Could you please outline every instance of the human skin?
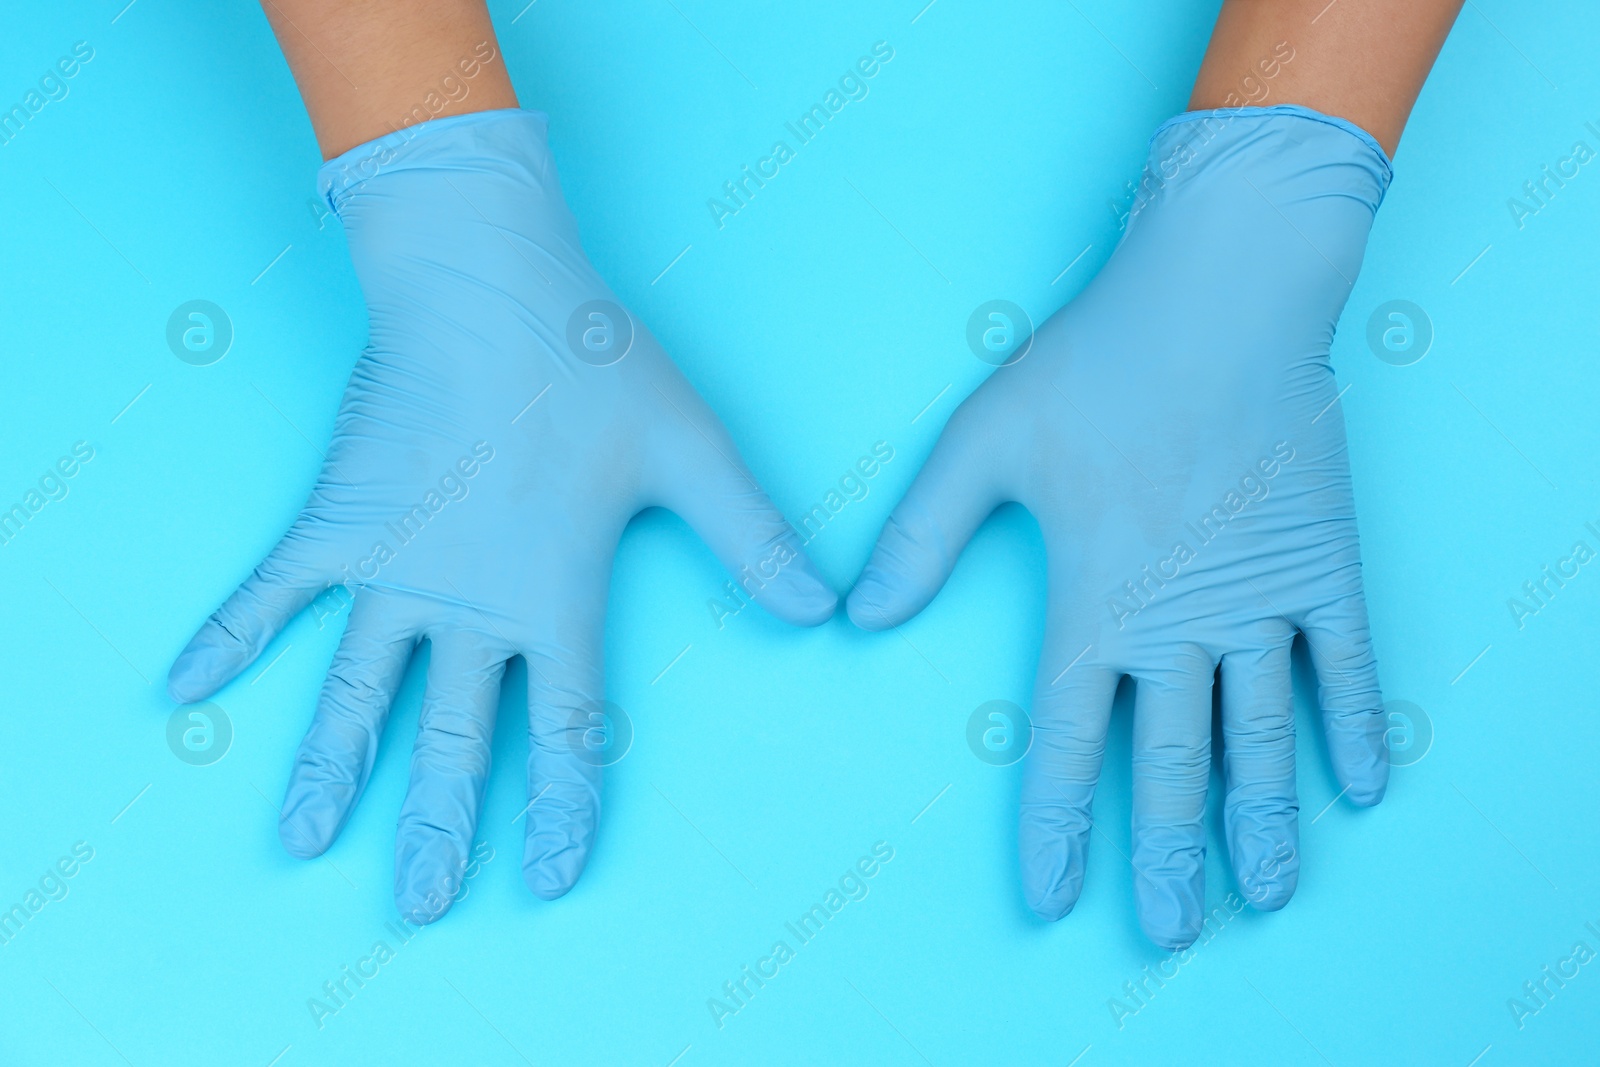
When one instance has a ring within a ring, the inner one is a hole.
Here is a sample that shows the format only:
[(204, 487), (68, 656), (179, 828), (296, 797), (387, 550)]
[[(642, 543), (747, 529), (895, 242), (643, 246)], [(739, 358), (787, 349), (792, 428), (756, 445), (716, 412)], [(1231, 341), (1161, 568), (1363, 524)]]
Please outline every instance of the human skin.
[(1261, 75), (1260, 62), (1269, 61), (1281, 41), (1294, 50), (1294, 61), (1278, 66), (1270, 82), (1270, 97), (1244, 102), (1297, 104), (1352, 122), (1372, 135), (1392, 158), (1414, 103), (1446, 37), (1463, 4), (1461, 0), (1289, 0), (1225, 0), (1189, 102), (1189, 111), (1240, 106), (1242, 78)]
[[(263, 0), (263, 5), (299, 87), (325, 159), (420, 119), (519, 106), (483, 0), (398, 0), (375, 12), (369, 0)], [(1260, 64), (1272, 58), (1281, 41), (1293, 49), (1294, 61), (1275, 65), (1267, 99), (1254, 102), (1299, 104), (1347, 120), (1370, 132), (1392, 158), (1411, 109), (1464, 0), (1225, 0), (1188, 104), (1190, 111), (1240, 105), (1242, 78), (1259, 80)], [(459, 64), (482, 54), (487, 43), (495, 59), (475, 64), (471, 80), (461, 78)], [(466, 91), (442, 91), (446, 77)]]
[[(1295, 50), (1294, 62), (1281, 65), (1271, 82), (1271, 103), (1296, 103), (1352, 122), (1371, 133), (1392, 157), (1421, 88), (1464, 0), (1225, 0), (1189, 102), (1191, 111), (1238, 105), (1240, 83), (1284, 41)], [(375, 11), (369, 0), (330, 3), (313, 0), (264, 0), (263, 6), (297, 82), (325, 159), (389, 132), (408, 119), (431, 91), (440, 109), (427, 117), (519, 106), (508, 73), (499, 60), (483, 64), (462, 99), (439, 92), (439, 82), (485, 41), (499, 49), (485, 4), (478, 0), (402, 0)]]
[[(404, 126), (431, 118), (519, 106), (483, 0), (389, 0), (380, 6), (370, 0), (263, 0), (263, 6), (300, 90), (325, 160)], [(478, 63), (485, 43), (493, 48), (493, 60)], [(477, 70), (468, 78), (459, 66), (464, 60)], [(453, 91), (444, 87), (445, 78), (453, 78)]]

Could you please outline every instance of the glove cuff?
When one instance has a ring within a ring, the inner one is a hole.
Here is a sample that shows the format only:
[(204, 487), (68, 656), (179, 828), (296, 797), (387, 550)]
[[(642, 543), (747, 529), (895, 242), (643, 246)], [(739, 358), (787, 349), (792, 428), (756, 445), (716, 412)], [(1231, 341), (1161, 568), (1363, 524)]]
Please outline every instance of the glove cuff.
[[(1345, 119), (1329, 115), (1301, 105), (1283, 104), (1263, 107), (1220, 108), (1185, 112), (1168, 119), (1155, 129), (1149, 142), (1152, 155), (1160, 142), (1171, 140), (1167, 132), (1176, 128), (1199, 128), (1207, 131), (1198, 138), (1207, 142), (1221, 130), (1235, 123), (1258, 126), (1266, 124), (1275, 119), (1300, 120), (1317, 123), (1343, 131), (1357, 139), (1374, 158), (1382, 183), (1386, 188), (1392, 177), (1392, 161), (1370, 133)], [(1197, 138), (1191, 133), (1187, 138), (1192, 142)]]
[(455, 167), (475, 155), (491, 156), (503, 163), (508, 158), (507, 145), (517, 145), (539, 175), (549, 163), (547, 115), (541, 111), (514, 108), (480, 111), (428, 120), (369, 141), (323, 163), (317, 174), (318, 192), (336, 213), (345, 197), (355, 188), (380, 174), (403, 169), (424, 168), (447, 161)]
[[(1393, 177), (1388, 157), (1370, 134), (1349, 122), (1296, 104), (1186, 112), (1162, 123), (1151, 137), (1147, 158), (1128, 218), (1128, 233), (1146, 211), (1161, 202), (1184, 204), (1213, 213), (1241, 198), (1248, 202), (1264, 199), (1286, 218), (1300, 218), (1300, 223), (1346, 229), (1356, 225), (1365, 235)], [(1359, 267), (1358, 254), (1346, 274)]]
[(1258, 186), (1258, 192), (1273, 184), (1297, 196), (1337, 194), (1359, 199), (1375, 214), (1393, 177), (1389, 159), (1372, 135), (1349, 122), (1296, 104), (1265, 107), (1226, 108), (1182, 113), (1161, 124), (1152, 135), (1132, 215), (1136, 217), (1149, 201), (1179, 195), (1184, 185), (1207, 186), (1209, 176), (1237, 173)]

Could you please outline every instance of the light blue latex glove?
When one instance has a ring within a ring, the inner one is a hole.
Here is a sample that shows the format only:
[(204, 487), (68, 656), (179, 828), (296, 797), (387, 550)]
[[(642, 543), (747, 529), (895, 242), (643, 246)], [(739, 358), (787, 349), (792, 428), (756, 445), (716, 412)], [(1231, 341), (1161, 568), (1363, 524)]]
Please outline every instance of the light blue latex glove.
[(600, 762), (592, 748), (603, 697), (603, 617), (615, 547), (631, 516), (654, 505), (682, 515), (753, 595), (779, 618), (809, 626), (830, 618), (837, 600), (804, 555), (787, 521), (755, 482), (722, 425), (650, 335), (624, 311), (589, 262), (560, 191), (541, 113), (504, 110), (434, 120), (356, 149), (322, 167), (319, 184), (342, 221), (369, 311), (370, 335), (343, 399), (324, 467), (302, 513), (276, 548), (195, 636), (170, 671), (169, 693), (181, 703), (203, 699), (239, 673), (312, 598), (338, 582), (358, 590), (314, 717), (294, 763), (283, 804), (280, 838), (294, 856), (317, 857), (335, 841), (367, 782), (386, 716), (412, 650), (427, 637), (431, 656), (411, 776), (397, 831), (395, 898), (401, 912), (430, 922), (444, 913), (466, 867), (487, 775), (498, 688), (508, 658), (521, 654), (529, 665), (529, 797), (523, 874), (533, 893), (549, 900), (572, 888), (593, 845), (600, 805)]
[(1024, 892), (1033, 911), (1051, 921), (1068, 913), (1079, 897), (1109, 713), (1120, 676), (1135, 678), (1132, 859), (1140, 922), (1153, 942), (1172, 949), (1192, 944), (1201, 928), (1213, 678), (1220, 665), (1226, 779), (1225, 824), (1232, 865), (1245, 897), (1266, 911), (1284, 906), (1295, 889), (1299, 856), (1289, 649), (1298, 630), (1311, 646), (1331, 759), (1347, 799), (1365, 807), (1382, 799), (1388, 771), (1378, 680), (1368, 630), (1346, 443), (1329, 348), (1391, 171), (1373, 138), (1349, 124), (1295, 106), (1182, 115), (1158, 129), (1124, 240), (1094, 282), (1040, 328), (1020, 361), (999, 368), (953, 415), (934, 451), (889, 521), (847, 605), (851, 619), (870, 631), (901, 624), (931, 602), (977, 527), (1001, 502), (1018, 501), (1037, 518), (1048, 553), (1048, 622), (1033, 700), (1034, 739), (1024, 773), (1019, 836)]

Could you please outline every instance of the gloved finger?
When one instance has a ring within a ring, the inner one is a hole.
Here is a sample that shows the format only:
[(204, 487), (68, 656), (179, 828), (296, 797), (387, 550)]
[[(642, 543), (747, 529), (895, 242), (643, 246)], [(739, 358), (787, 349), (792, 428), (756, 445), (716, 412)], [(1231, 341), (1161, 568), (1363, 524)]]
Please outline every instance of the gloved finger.
[(399, 818), (396, 840), (395, 901), (401, 913), (418, 923), (431, 923), (446, 914), (458, 893), (468, 861), (490, 765), (492, 733), (499, 686), (509, 653), (473, 633), (456, 631), (434, 635), (426, 689), (413, 756), (410, 786)]
[(278, 836), (289, 853), (302, 859), (321, 855), (340, 834), (369, 779), (382, 731), (416, 641), (409, 624), (401, 621), (390, 594), (375, 588), (362, 591), (354, 601), (345, 631), (328, 672), (313, 720), (300, 746), (288, 781)]
[(887, 521), (866, 566), (846, 601), (850, 619), (864, 630), (877, 631), (902, 624), (925, 608), (947, 581), (960, 554), (987, 516), (1003, 501), (994, 474), (993, 442), (990, 429), (979, 417), (970, 397), (952, 416), (932, 453)]
[(569, 891), (582, 873), (594, 843), (600, 814), (602, 768), (625, 754), (630, 726), (603, 702), (603, 594), (589, 599), (563, 625), (563, 646), (525, 653), (529, 666), (529, 753), (527, 771), (528, 803), (522, 876), (529, 889), (541, 899), (554, 900)]
[(1258, 909), (1271, 912), (1283, 907), (1296, 890), (1298, 871), (1298, 806), (1295, 778), (1295, 734), (1292, 702), (1290, 645), (1286, 643), (1270, 649), (1229, 653), (1221, 661), (1221, 698), (1226, 782), (1225, 827), (1232, 866), (1242, 894)]
[(169, 673), (168, 693), (178, 703), (192, 703), (209, 697), (251, 663), (295, 615), (305, 608), (327, 583), (308, 562), (310, 545), (302, 520), (293, 527), (247, 579), (200, 628), (176, 660)]
[(1055, 922), (1072, 910), (1081, 892), (1092, 822), (1093, 798), (1100, 771), (1118, 673), (1102, 667), (1079, 665), (1062, 674), (1067, 660), (1049, 654), (1042, 657), (1033, 703), (1033, 735), (1023, 772), (1018, 839), (1024, 895), (1030, 908), (1041, 918)]
[(1364, 600), (1359, 589), (1311, 612), (1299, 627), (1308, 644), (1318, 680), (1318, 695), (1331, 759), (1346, 798), (1362, 808), (1378, 804), (1385, 793), (1389, 772), (1388, 754), (1384, 742), (1386, 723)]
[(665, 503), (683, 518), (716, 554), (744, 594), (784, 621), (803, 626), (817, 626), (832, 617), (837, 607), (837, 597), (805, 553), (798, 536), (749, 471), (724, 429), (708, 412), (703, 419), (685, 428), (675, 467), (666, 477)]
[(1204, 815), (1210, 765), (1212, 663), (1196, 649), (1182, 652), (1173, 670), (1138, 676), (1133, 739), (1133, 845), (1134, 889), (1141, 926), (1152, 941), (1167, 949), (1178, 950), (1194, 943), (1203, 921), (1205, 836)]

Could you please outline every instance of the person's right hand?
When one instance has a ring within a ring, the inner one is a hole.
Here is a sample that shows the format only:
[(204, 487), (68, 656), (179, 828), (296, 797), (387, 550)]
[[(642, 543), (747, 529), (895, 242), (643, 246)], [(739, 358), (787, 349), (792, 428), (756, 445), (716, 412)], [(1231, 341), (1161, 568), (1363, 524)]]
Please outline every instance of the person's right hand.
[(1125, 239), (1095, 281), (1037, 331), (1019, 362), (999, 368), (954, 414), (927, 463), (891, 517), (847, 604), (852, 621), (870, 631), (900, 625), (931, 602), (977, 527), (1003, 501), (1021, 502), (1039, 521), (1048, 554), (1048, 621), (1033, 703), (1033, 746), (1026, 759), (1019, 837), (1024, 895), (1037, 915), (1055, 921), (1072, 910), (1082, 888), (1092, 806), (1114, 692), (1123, 674), (1135, 677), (1132, 860), (1140, 923), (1153, 942), (1176, 950), (1194, 942), (1204, 921), (1204, 867), (1213, 677), (1220, 668), (1226, 775), (1225, 823), (1232, 868), (1247, 898), (1263, 910), (1282, 908), (1294, 891), (1300, 866), (1289, 653), (1296, 633), (1304, 634), (1316, 667), (1329, 750), (1344, 796), (1363, 807), (1383, 798), (1388, 771), (1381, 700), (1368, 629), (1346, 442), (1329, 348), (1391, 170), (1376, 141), (1347, 123), (1292, 106), (1183, 115), (1158, 129)]
[(560, 190), (541, 114), (501, 109), (436, 120), (356, 149), (324, 165), (320, 183), (344, 225), (369, 312), (370, 338), (345, 394), (324, 466), (303, 512), (276, 548), (197, 633), (171, 669), (168, 692), (181, 703), (204, 699), (243, 670), (314, 596), (341, 582), (356, 591), (347, 627), (287, 784), (279, 837), (296, 857), (317, 857), (335, 841), (367, 783), (385, 720), (413, 648), (426, 637), (432, 654), (407, 795), (396, 836), (395, 900), (403, 915), (430, 922), (446, 912), (467, 866), (487, 775), (498, 688), (507, 659), (520, 654), (529, 666), (529, 762), (524, 878), (536, 896), (555, 899), (573, 886), (591, 851), (598, 821), (604, 732), (603, 617), (614, 550), (629, 519), (647, 506), (668, 507), (688, 521), (753, 597), (785, 621), (815, 626), (832, 616), (837, 600), (805, 556), (789, 524), (757, 484), (719, 421), (645, 329), (622, 308), (588, 262)]

